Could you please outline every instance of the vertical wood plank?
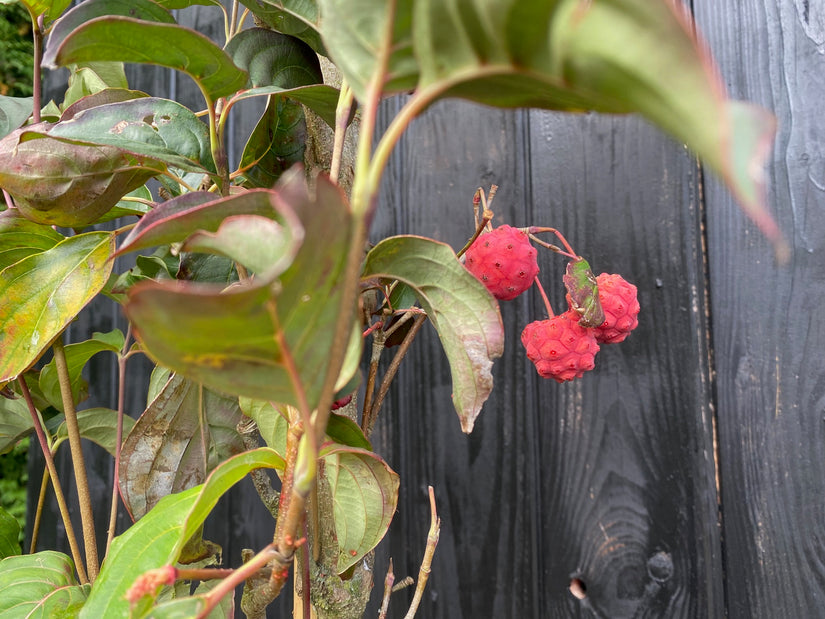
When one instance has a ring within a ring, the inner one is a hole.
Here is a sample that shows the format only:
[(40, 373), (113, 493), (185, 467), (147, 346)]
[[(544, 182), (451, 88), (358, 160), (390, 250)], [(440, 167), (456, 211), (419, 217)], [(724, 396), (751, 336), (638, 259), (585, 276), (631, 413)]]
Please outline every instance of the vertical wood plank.
[[(596, 369), (578, 381), (561, 385), (531, 375), (529, 386), (535, 394), (538, 425), (541, 532), (544, 617), (722, 617), (721, 557), (716, 508), (699, 200), (695, 162), (682, 148), (636, 117), (578, 116), (534, 112), (531, 117), (532, 220), (561, 229), (577, 252), (589, 259), (595, 272), (619, 273), (637, 285), (641, 308), (638, 328), (620, 345), (603, 345), (596, 359)], [(563, 264), (551, 254), (545, 258), (540, 275), (559, 312), (566, 309), (561, 279)], [(586, 597), (578, 600), (567, 591), (573, 576), (586, 586)], [(531, 313), (540, 314), (541, 303), (534, 295)]]
[(697, 21), (714, 52), (731, 96), (759, 102), (777, 114), (779, 133), (768, 169), (769, 201), (794, 252), (789, 266), (777, 266), (768, 245), (715, 179), (707, 184), (709, 244), (714, 355), (716, 361), (723, 517), (729, 618), (820, 617), (825, 600), (825, 547), (825, 381), (822, 362), (825, 329), (819, 317), (825, 297), (825, 263), (822, 259), (825, 225), (825, 184), (821, 103), (825, 85), (825, 9), (821, 3), (798, 0), (794, 2), (699, 0), (694, 2)]
[[(526, 372), (513, 324), (525, 305), (516, 303), (502, 309), (508, 338), (504, 357), (494, 365), (495, 389), (469, 437), (462, 434), (450, 397), (451, 385), (449, 368), (433, 330), (427, 326), (412, 347), (375, 429), (374, 446), (401, 475), (401, 496), (388, 541), (380, 549), (393, 557), (396, 577), (417, 576), (429, 525), (426, 487), (433, 484), (442, 521), (441, 537), (419, 616), (436, 618), (505, 617), (542, 617), (539, 599), (540, 589), (537, 498), (533, 489), (536, 464), (535, 421), (527, 412), (535, 408), (531, 393), (522, 389), (518, 378)], [(391, 160), (371, 238), (375, 241), (390, 234), (407, 233), (430, 236), (460, 249), (473, 230), (471, 198), (477, 186), (501, 185), (494, 207), (500, 219), (520, 223), (526, 207), (524, 113), (487, 109), (456, 101), (438, 104), (414, 122)], [(402, 618), (412, 592), (394, 594), (389, 616)], [(387, 562), (381, 554), (376, 562), (376, 583), (381, 583)], [(385, 124), (400, 102), (392, 99), (381, 110)]]

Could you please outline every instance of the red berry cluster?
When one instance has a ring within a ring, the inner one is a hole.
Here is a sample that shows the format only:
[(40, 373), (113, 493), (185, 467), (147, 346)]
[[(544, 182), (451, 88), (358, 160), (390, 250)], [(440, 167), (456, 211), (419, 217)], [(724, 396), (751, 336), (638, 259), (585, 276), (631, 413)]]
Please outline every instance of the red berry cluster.
[[(638, 324), (639, 306), (636, 287), (617, 274), (602, 273), (594, 279), (604, 316), (603, 322), (595, 327), (588, 326), (580, 308), (575, 306), (568, 293), (569, 310), (564, 313), (547, 319), (531, 322), (524, 329), (520, 337), (528, 357), (535, 365), (540, 376), (563, 382), (582, 376), (584, 372), (593, 369), (595, 356), (600, 349), (599, 345), (622, 342)], [(498, 300), (512, 300), (529, 288), (539, 272), (535, 250), (526, 231), (503, 225), (479, 236), (466, 252), (465, 266)], [(548, 247), (580, 261), (559, 234), (570, 252), (564, 252), (553, 246)]]

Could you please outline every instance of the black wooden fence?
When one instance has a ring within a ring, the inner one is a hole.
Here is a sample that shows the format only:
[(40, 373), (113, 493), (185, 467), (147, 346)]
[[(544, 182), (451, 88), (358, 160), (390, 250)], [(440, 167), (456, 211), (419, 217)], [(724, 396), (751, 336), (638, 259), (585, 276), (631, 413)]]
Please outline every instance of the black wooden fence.
[[(401, 475), (401, 497), (390, 533), (377, 552), (374, 596), (368, 616), (375, 616), (387, 558), (392, 555), (398, 577), (417, 574), (429, 524), (426, 485), (434, 485), (443, 526), (420, 618), (711, 617), (790, 619), (825, 616), (825, 321), (817, 318), (825, 301), (825, 170), (822, 98), (825, 93), (825, 4), (803, 0), (693, 0), (691, 8), (733, 97), (751, 100), (776, 112), (780, 129), (768, 173), (771, 206), (794, 251), (790, 265), (777, 267), (768, 245), (718, 181), (703, 170), (689, 152), (637, 118), (495, 110), (457, 102), (440, 103), (415, 122), (392, 159), (386, 176), (372, 240), (399, 233), (423, 234), (460, 246), (472, 228), (470, 200), (476, 187), (499, 184), (495, 222), (557, 226), (598, 271), (619, 272), (638, 286), (642, 312), (638, 329), (623, 345), (602, 347), (595, 372), (564, 386), (538, 377), (518, 342), (521, 328), (544, 312), (535, 293), (502, 305), (507, 339), (504, 357), (495, 364), (495, 389), (470, 436), (463, 435), (451, 405), (449, 369), (433, 332), (425, 330), (415, 343), (375, 430), (375, 447)], [(271, 536), (271, 521), (249, 485), (231, 494), (208, 523), (207, 537), (225, 545), (225, 563), (237, 566), (241, 547), (261, 548)], [(198, 106), (197, 95), (181, 74), (131, 67), (131, 86)], [(71, 328), (77, 339), (124, 324), (116, 309), (101, 303)], [(89, 404), (113, 406), (114, 372), (104, 361), (96, 361), (90, 372), (102, 387)], [(542, 278), (556, 304), (562, 304), (560, 260), (542, 251)], [(201, 8), (181, 15), (184, 23), (211, 35), (221, 31), (218, 11)], [(91, 485), (101, 496), (112, 475), (108, 459), (98, 457)], [(252, 106), (235, 122), (238, 136), (246, 135), (258, 118)], [(42, 537), (42, 548), (63, 542), (53, 516)], [(410, 592), (397, 594), (389, 616), (402, 617)], [(381, 119), (385, 125), (401, 104), (396, 98), (384, 103)], [(137, 388), (129, 398), (129, 413), (137, 415), (145, 405)], [(131, 374), (137, 387), (146, 380), (146, 368), (134, 363)], [(271, 616), (287, 617), (291, 612), (285, 600), (273, 606)], [(107, 501), (100, 500), (96, 517), (106, 521)]]

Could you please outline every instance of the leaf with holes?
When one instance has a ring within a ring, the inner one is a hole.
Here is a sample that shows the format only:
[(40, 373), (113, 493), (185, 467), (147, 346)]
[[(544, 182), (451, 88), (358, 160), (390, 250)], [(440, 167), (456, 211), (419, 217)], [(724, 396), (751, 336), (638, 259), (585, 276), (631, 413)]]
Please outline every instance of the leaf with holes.
[(261, 468), (283, 469), (285, 464), (282, 458), (271, 449), (261, 448), (229, 458), (211, 473), (204, 484), (182, 492), (164, 497), (146, 515), (113, 541), (110, 551), (86, 603), (80, 611), (79, 619), (93, 619), (128, 616), (130, 607), (125, 595), (137, 576), (147, 571), (175, 563), (188, 540), (197, 532), (219, 499), (234, 485), (245, 477), (251, 470)]
[(21, 140), (35, 140), (43, 136), (73, 144), (96, 145), (113, 147), (137, 157), (158, 161), (183, 170), (199, 172), (207, 171), (214, 173), (215, 167), (211, 152), (208, 128), (187, 108), (171, 100), (149, 97), (142, 97), (98, 106), (78, 112), (69, 120), (60, 122), (50, 126), (37, 126), (25, 128), (21, 135)]
[(397, 236), (383, 240), (370, 251), (365, 262), (362, 279), (387, 282), (399, 281), (411, 287), (437, 331), (450, 365), (453, 383), (453, 401), (464, 433), (470, 433), (483, 404), (491, 393), (493, 381), (491, 372), (493, 360), (502, 355), (504, 340), (503, 327), (498, 305), (483, 285), (462, 266), (450, 246), (426, 238), (411, 236)]
[(67, 238), (48, 250), (28, 257), (5, 269), (0, 280), (0, 296), (4, 301), (0, 306), (0, 383), (15, 378), (35, 362), (51, 343), (105, 285), (112, 268), (112, 263), (109, 259), (114, 249), (114, 234), (106, 232), (92, 232)]
[(164, 496), (190, 488), (203, 482), (208, 474), (222, 461), (245, 450), (236, 427), (243, 417), (236, 398), (227, 398), (178, 375), (173, 375), (138, 420), (124, 442), (121, 458), (120, 486), (124, 501), (133, 517), (139, 519)]

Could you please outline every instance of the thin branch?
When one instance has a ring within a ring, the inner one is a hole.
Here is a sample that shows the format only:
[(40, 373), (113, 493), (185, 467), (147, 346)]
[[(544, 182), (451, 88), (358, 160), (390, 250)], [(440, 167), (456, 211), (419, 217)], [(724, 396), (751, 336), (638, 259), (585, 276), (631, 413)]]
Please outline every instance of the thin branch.
[(67, 538), (81, 585), (89, 582), (89, 581), (71, 521), (68, 508), (45, 432), (38, 413), (32, 399), (31, 394), (23, 376), (17, 380), (32, 417), (34, 427), (52, 482), (61, 516), (63, 520)]
[(62, 400), (77, 490), (83, 531), (86, 562), (90, 582), (94, 583), (99, 570), (96, 536), (92, 507), (92, 502), (82, 447), (80, 431), (71, 388), (71, 382), (61, 335), (56, 338), (52, 346)]
[(390, 599), (392, 593), (394, 581), (393, 565), (392, 558), (390, 558), (387, 572), (384, 583), (384, 590), (382, 602), (379, 612), (378, 619), (385, 619), (388, 610)]
[(118, 357), (118, 395), (117, 422), (113, 481), (109, 525), (105, 556), (108, 555), (111, 544), (115, 535), (116, 523), (118, 508), (119, 486), (119, 471), (121, 456), (121, 450), (123, 438), (123, 420), (125, 413), (126, 364), (128, 359), (129, 347), (131, 336), (131, 323), (128, 328), (122, 349)]
[(366, 437), (369, 438), (379, 411), (384, 399), (404, 357), (409, 349), (413, 340), (427, 318), (426, 314), (420, 314), (416, 318), (412, 326), (399, 347), (399, 349), (393, 358), (383, 378), (376, 397), (370, 411), (368, 424), (364, 431)]
[(43, 510), (45, 503), (46, 495), (48, 488), (48, 483), (50, 479), (49, 469), (45, 467), (42, 477), (40, 491), (38, 497), (38, 501), (35, 513), (35, 517), (33, 525), (31, 542), (29, 553), (34, 554), (36, 550)]
[(33, 23), (33, 47), (34, 51), (33, 58), (33, 110), (32, 119), (34, 123), (39, 123), (41, 119), (42, 95), (42, 72), (41, 65), (42, 59), (43, 37), (44, 19), (42, 14)]
[(220, 601), (224, 597), (233, 593), (236, 586), (255, 575), (258, 571), (266, 566), (277, 554), (273, 544), (269, 544), (250, 560), (243, 564), (240, 568), (233, 570), (232, 574), (223, 580), (205, 596), (206, 601), (206, 605), (197, 616), (198, 619), (206, 618)]
[(554, 312), (547, 295), (537, 275), (534, 280), (539, 291), (544, 303), (546, 310), (548, 314), (548, 318), (551, 318), (555, 316)]
[(419, 572), (419, 575), (414, 596), (408, 611), (404, 619), (412, 619), (415, 615), (421, 600), (431, 571), (431, 565), (435, 550), (439, 540), (440, 530), (440, 519), (437, 514), (434, 492), (433, 486), (428, 486), (431, 512), (431, 525), (428, 535), (428, 539), (424, 555)]

